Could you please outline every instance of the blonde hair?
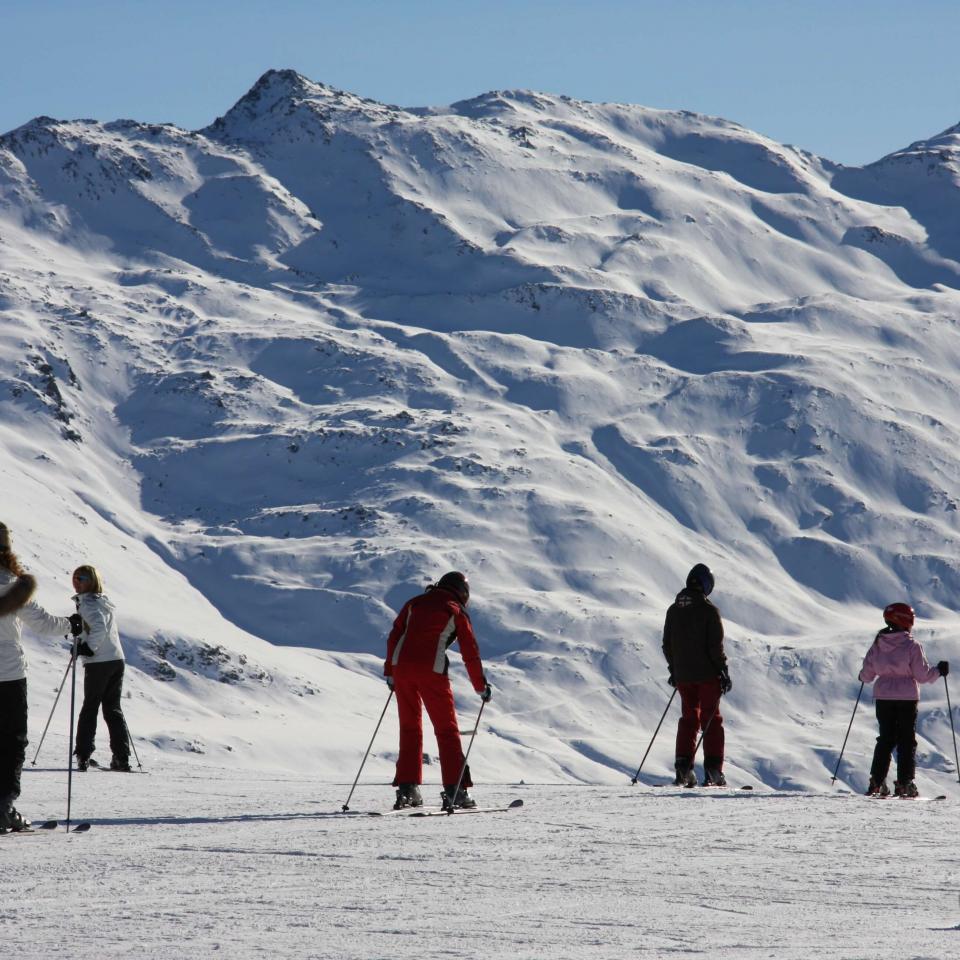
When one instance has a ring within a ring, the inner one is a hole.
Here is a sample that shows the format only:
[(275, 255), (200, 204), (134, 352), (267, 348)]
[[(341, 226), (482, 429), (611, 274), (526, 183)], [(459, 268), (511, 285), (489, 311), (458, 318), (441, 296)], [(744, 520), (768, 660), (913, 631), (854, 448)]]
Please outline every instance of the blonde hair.
[(99, 573), (93, 565), (84, 564), (75, 569), (73, 576), (83, 575), (89, 579), (92, 585), (92, 593), (103, 594), (103, 584)]

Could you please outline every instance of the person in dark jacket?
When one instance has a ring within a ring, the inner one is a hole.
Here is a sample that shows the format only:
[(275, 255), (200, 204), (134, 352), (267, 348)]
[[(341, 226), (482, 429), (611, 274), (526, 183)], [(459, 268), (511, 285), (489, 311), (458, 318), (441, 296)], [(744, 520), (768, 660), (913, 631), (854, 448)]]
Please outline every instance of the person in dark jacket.
[(687, 576), (686, 584), (667, 611), (663, 635), (663, 651), (669, 670), (669, 682), (680, 693), (682, 710), (677, 730), (675, 760), (675, 784), (690, 787), (695, 786), (694, 755), (698, 731), (703, 727), (704, 767), (704, 785), (724, 786), (726, 782), (723, 772), (725, 737), (719, 702), (722, 695), (732, 688), (723, 643), (724, 633), (720, 613), (708, 598), (714, 587), (714, 576), (705, 564), (696, 564)]
[(448, 675), (447, 649), (457, 641), (474, 689), (488, 702), (492, 697), (491, 689), (485, 678), (477, 644), (466, 608), (469, 598), (469, 583), (462, 573), (454, 571), (446, 574), (422, 594), (408, 601), (397, 616), (388, 639), (384, 673), (388, 684), (396, 694), (400, 729), (400, 743), (394, 785), (397, 789), (395, 808), (423, 805), (419, 786), (422, 782), (423, 738), (421, 703), (425, 706), (434, 728), (440, 756), (444, 806), (469, 808), (477, 805), (466, 789), (472, 786), (469, 768), (465, 770), (462, 782), (457, 790), (464, 759), (453, 695)]

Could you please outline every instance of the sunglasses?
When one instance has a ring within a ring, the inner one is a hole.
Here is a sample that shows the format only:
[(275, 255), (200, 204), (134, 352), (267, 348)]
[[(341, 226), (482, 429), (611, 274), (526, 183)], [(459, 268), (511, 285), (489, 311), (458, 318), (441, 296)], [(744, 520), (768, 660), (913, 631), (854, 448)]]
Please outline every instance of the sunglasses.
[(73, 577), (77, 580), (81, 582), (90, 582), (92, 578), (88, 575), (84, 574), (77, 574)]

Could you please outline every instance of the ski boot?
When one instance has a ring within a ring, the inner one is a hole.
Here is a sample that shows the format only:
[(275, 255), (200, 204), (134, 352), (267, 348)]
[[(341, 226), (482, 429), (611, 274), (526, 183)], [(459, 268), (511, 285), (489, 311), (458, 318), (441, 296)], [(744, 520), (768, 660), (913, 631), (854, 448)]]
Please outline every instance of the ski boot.
[(919, 793), (914, 781), (905, 782), (895, 781), (894, 786), (894, 790), (895, 796), (906, 799), (918, 798)]
[(420, 807), (423, 803), (422, 796), (418, 784), (410, 783), (400, 783), (397, 788), (394, 809), (397, 810), (409, 807)]
[(92, 762), (90, 757), (82, 757), (78, 755), (76, 762), (76, 769), (80, 772), (87, 772), (91, 764), (96, 765), (93, 761)]
[(113, 756), (110, 765), (110, 770), (116, 772), (132, 772), (128, 758)]
[(868, 788), (865, 795), (885, 798), (890, 795), (890, 791), (885, 779), (878, 781), (871, 776)]
[(704, 775), (703, 786), (725, 787), (727, 783), (726, 779), (722, 771), (722, 758), (714, 757), (707, 757), (704, 763)]
[(698, 784), (691, 760), (685, 757), (677, 757), (675, 764), (675, 776), (674, 785), (689, 788), (695, 787)]
[(466, 788), (461, 787), (458, 791), (456, 784), (452, 785), (445, 785), (441, 796), (443, 810), (460, 809), (471, 809), (476, 808), (477, 804), (475, 800), (469, 794)]
[(0, 834), (27, 831), (31, 829), (31, 822), (22, 816), (12, 805), (6, 812), (0, 813)]

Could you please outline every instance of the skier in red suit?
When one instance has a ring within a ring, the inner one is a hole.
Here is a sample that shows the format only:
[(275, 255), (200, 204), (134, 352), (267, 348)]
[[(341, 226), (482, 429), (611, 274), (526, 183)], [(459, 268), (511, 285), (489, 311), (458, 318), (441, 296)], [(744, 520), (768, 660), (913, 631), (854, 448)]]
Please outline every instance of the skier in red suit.
[(425, 706), (434, 728), (439, 750), (445, 805), (470, 808), (477, 805), (466, 789), (472, 785), (469, 768), (465, 770), (459, 793), (457, 786), (464, 760), (452, 689), (448, 675), (447, 649), (457, 640), (473, 687), (485, 702), (491, 699), (492, 691), (485, 677), (476, 640), (466, 608), (469, 598), (469, 585), (463, 573), (450, 571), (421, 595), (408, 600), (397, 616), (388, 639), (384, 674), (397, 699), (400, 731), (400, 743), (394, 785), (397, 789), (396, 808), (423, 805), (419, 787), (422, 782), (423, 737), (421, 703)]

